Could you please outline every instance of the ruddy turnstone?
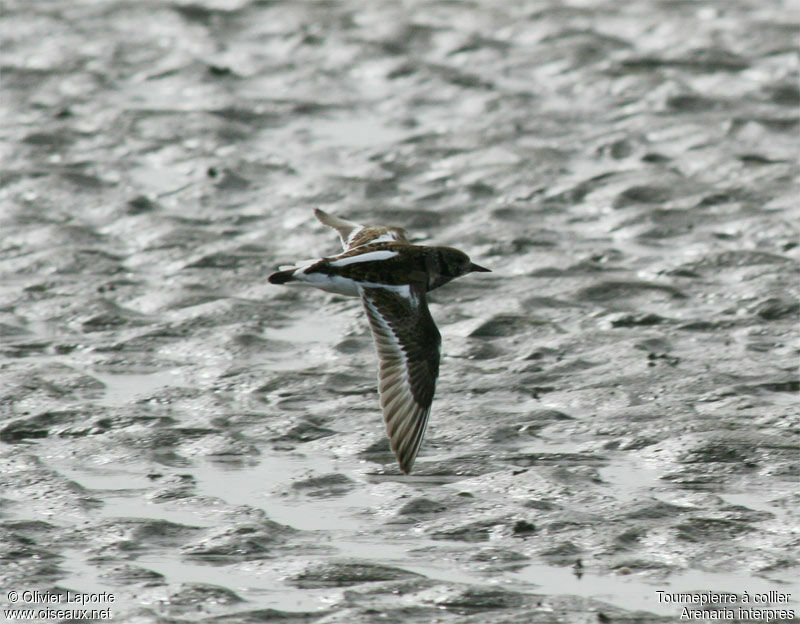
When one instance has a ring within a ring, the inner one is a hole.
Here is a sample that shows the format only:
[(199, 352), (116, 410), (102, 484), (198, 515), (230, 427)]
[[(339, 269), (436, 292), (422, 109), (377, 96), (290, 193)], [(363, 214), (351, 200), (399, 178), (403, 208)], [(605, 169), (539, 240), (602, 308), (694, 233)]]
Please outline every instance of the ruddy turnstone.
[(400, 468), (406, 475), (411, 471), (427, 425), (439, 370), (441, 336), (428, 309), (426, 293), (460, 276), (475, 271), (486, 272), (490, 270), (473, 263), (467, 255), (455, 248), (412, 245), (401, 227), (364, 226), (315, 209), (315, 215), (320, 222), (338, 231), (344, 250), (341, 254), (282, 269), (268, 277), (271, 284), (300, 283), (343, 295), (360, 297), (369, 320), (379, 360), (379, 394), (388, 436)]

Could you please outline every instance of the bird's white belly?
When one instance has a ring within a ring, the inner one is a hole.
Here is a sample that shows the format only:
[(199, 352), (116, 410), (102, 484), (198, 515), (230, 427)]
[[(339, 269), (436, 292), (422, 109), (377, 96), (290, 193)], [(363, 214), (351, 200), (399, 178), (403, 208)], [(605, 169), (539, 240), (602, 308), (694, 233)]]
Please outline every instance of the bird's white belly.
[(301, 282), (328, 292), (348, 296), (360, 296), (357, 283), (354, 280), (334, 275), (327, 275), (319, 273), (306, 274), (299, 270), (295, 275), (295, 279)]

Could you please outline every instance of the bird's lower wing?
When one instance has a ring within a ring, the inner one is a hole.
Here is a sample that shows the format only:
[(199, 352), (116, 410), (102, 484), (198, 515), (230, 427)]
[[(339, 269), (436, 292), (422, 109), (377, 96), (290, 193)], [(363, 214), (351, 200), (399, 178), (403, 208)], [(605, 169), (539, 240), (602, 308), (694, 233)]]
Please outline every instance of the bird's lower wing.
[(407, 473), (411, 471), (425, 432), (432, 404), (439, 367), (441, 338), (427, 306), (424, 291), (407, 286), (394, 287), (361, 287), (362, 301), (370, 323), (379, 359), (379, 390), (381, 404), (391, 447), (403, 472)]

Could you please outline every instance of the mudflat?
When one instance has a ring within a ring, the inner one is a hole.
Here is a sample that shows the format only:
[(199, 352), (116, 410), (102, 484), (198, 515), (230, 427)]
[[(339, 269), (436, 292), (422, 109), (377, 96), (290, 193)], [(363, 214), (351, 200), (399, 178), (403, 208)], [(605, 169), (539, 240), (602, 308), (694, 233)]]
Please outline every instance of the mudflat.
[[(752, 621), (768, 609), (774, 621), (798, 621), (798, 524), (800, 464), (798, 351), (799, 273), (797, 10), (783, 2), (340, 2), (38, 2), (2, 1), (0, 238), (0, 601), (3, 609), (86, 609), (98, 611), (83, 618), (119, 622), (498, 623), (671, 622), (702, 609), (727, 621)], [(377, 398), (376, 355), (359, 300), (269, 285), (266, 278), (278, 265), (339, 252), (338, 240), (312, 217), (314, 207), (364, 223), (403, 226), (417, 243), (457, 247), (494, 272), (460, 279), (430, 294), (430, 308), (443, 337), (441, 372), (428, 432), (411, 476), (399, 473), (386, 441)]]

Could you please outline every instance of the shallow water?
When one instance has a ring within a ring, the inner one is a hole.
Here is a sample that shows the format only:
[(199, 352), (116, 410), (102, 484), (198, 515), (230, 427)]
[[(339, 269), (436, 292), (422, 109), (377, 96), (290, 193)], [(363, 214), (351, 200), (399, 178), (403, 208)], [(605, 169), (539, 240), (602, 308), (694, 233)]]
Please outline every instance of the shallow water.
[(179, 371), (159, 371), (151, 373), (115, 373), (111, 374), (92, 371), (91, 376), (103, 383), (105, 390), (101, 402), (111, 406), (119, 406), (145, 399), (164, 389), (177, 384)]
[[(252, 621), (273, 618), (312, 622), (664, 622), (678, 619), (681, 606), (659, 601), (657, 591), (783, 592), (798, 614), (799, 301), (797, 9), (790, 3), (436, 2), (267, 3), (263, 2), (5, 2), (0, 143), (0, 573), (2, 588), (114, 592), (114, 622)], [(431, 310), (443, 336), (443, 359), (430, 426), (412, 476), (397, 471), (380, 420), (373, 344), (359, 300), (267, 284), (275, 267), (337, 252), (338, 238), (312, 218), (317, 206), (354, 220), (403, 226), (415, 242), (456, 246), (494, 272), (464, 277), (431, 294)]]

